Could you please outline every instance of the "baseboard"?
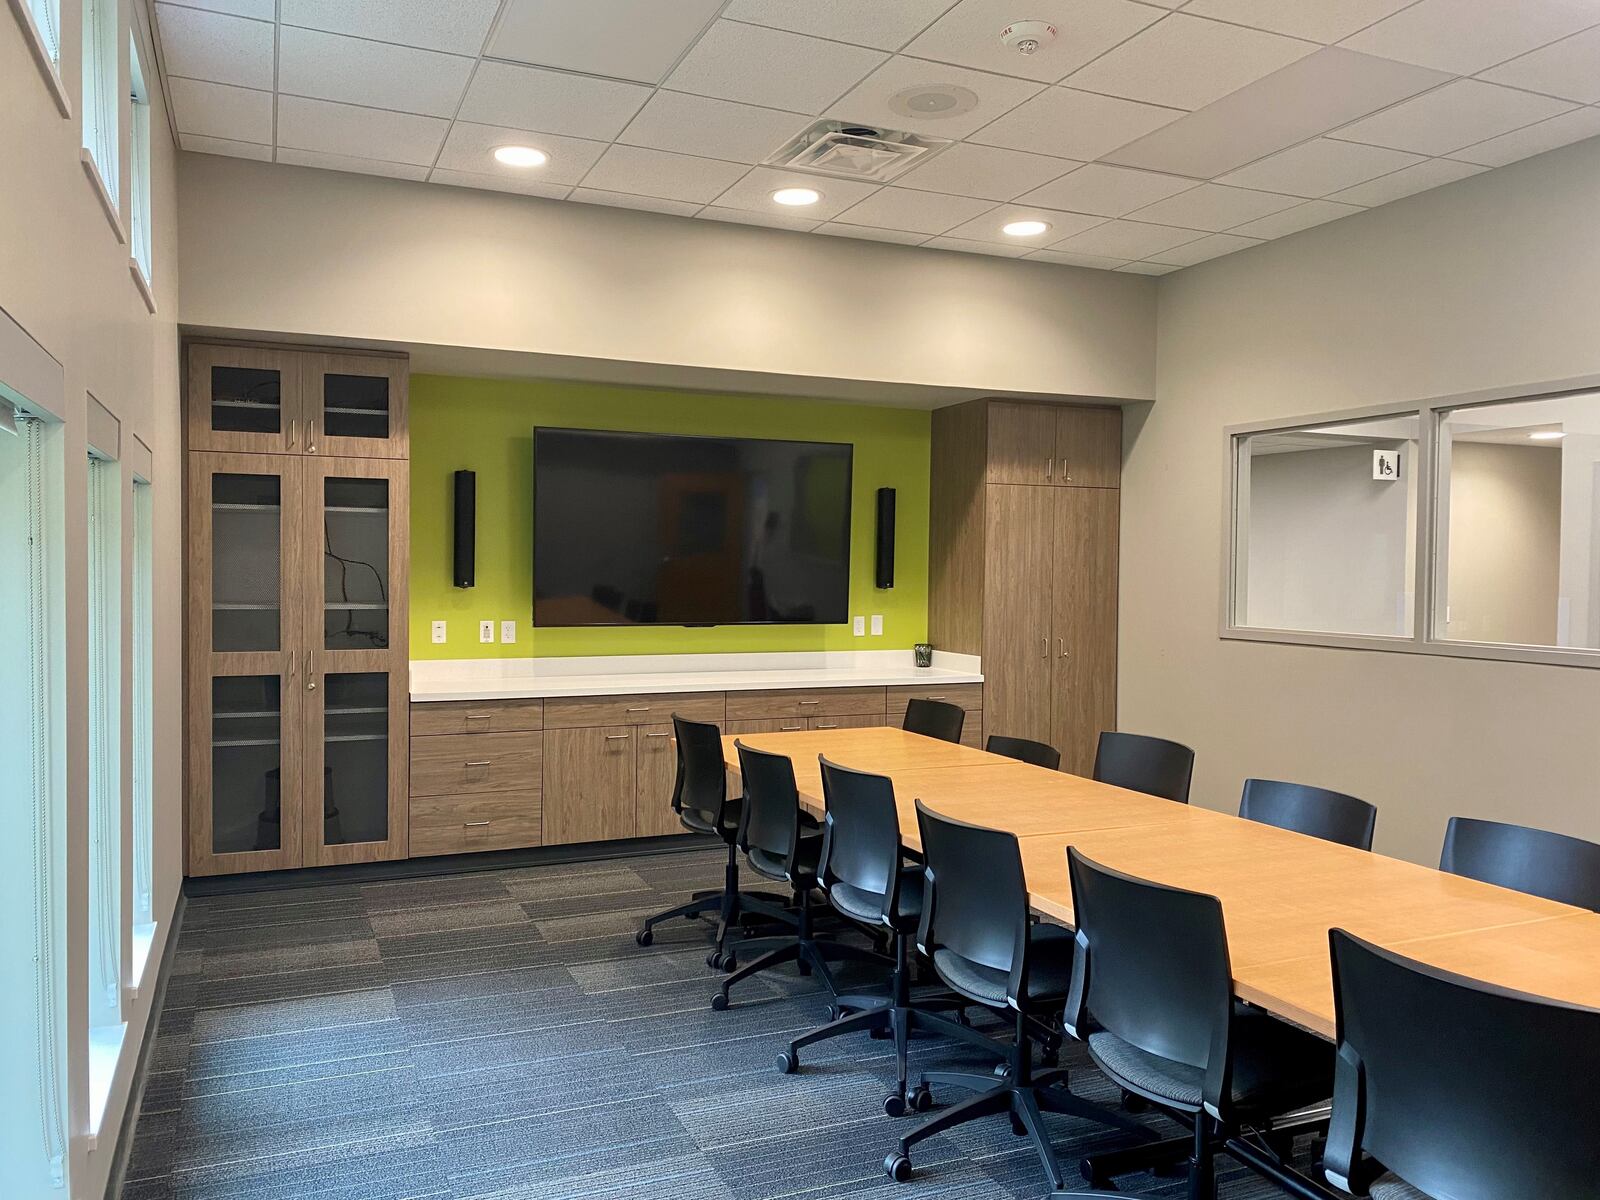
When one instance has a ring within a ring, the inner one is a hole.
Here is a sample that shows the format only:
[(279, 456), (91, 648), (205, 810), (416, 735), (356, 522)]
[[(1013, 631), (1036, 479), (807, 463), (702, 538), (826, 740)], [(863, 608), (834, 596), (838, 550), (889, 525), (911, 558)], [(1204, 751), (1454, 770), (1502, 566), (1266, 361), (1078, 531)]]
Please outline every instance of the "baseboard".
[(296, 869), (221, 876), (191, 877), (184, 880), (184, 894), (193, 897), (226, 895), (343, 883), (358, 883), (535, 866), (604, 860), (648, 854), (667, 854), (704, 849), (715, 843), (709, 838), (669, 835), (660, 837), (441, 856), (339, 866)]
[(120, 1200), (137, 1125), (140, 1116), (150, 1060), (161, 1026), (171, 968), (176, 955), (187, 907), (187, 899), (181, 891), (174, 905), (159, 964), (155, 990), (147, 1016), (130, 1086), (128, 1099), (118, 1131), (105, 1194), (106, 1200)]

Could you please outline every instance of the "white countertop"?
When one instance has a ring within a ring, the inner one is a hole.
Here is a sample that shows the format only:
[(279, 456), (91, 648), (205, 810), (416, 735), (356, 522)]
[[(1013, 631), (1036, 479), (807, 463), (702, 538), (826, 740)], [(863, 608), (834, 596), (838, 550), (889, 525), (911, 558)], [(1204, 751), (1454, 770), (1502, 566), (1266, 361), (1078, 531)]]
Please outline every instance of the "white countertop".
[(546, 697), (867, 686), (932, 686), (983, 682), (976, 657), (935, 652), (935, 666), (915, 668), (910, 650), (781, 654), (732, 654), (665, 656), (621, 656), (612, 658), (418, 661), (411, 664), (410, 698), (416, 702), (479, 700)]

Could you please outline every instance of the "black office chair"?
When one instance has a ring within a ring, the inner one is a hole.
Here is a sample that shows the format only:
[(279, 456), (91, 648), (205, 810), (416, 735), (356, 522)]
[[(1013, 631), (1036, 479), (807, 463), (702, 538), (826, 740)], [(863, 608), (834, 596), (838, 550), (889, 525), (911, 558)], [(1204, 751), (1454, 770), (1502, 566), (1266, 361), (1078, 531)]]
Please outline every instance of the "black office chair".
[[(892, 935), (895, 958), (887, 996), (840, 995), (836, 1002), (839, 1009), (858, 1009), (793, 1039), (779, 1057), (779, 1070), (789, 1074), (799, 1067), (799, 1049), (840, 1035), (862, 1032), (891, 1033), (895, 1042), (898, 1084), (883, 1103), (888, 1116), (902, 1116), (915, 1100), (907, 1095), (907, 1057), (911, 1032), (919, 1030), (948, 1036), (994, 1052), (997, 1045), (980, 1032), (930, 1011), (931, 1007), (962, 1006), (963, 1001), (939, 998), (912, 1000), (910, 940), (920, 921), (923, 905), (923, 867), (903, 865), (897, 811), (892, 781), (887, 777), (839, 766), (820, 758), (822, 781), (827, 808), (819, 871), (820, 882), (835, 910), (852, 920)], [(925, 1109), (932, 1100), (926, 1088), (918, 1093)]]
[[(1090, 1055), (1112, 1081), (1194, 1130), (1188, 1143), (1190, 1200), (1211, 1200), (1216, 1194), (1213, 1158), (1239, 1130), (1327, 1098), (1332, 1091), (1333, 1053), (1327, 1043), (1235, 1001), (1221, 902), (1214, 897), (1144, 881), (1101, 867), (1069, 846), (1067, 853), (1077, 931), (1072, 982), (1066, 1005), (1066, 1030), (1086, 1044)], [(1093, 1184), (1109, 1183), (1090, 1159)]]
[(1562, 834), (1511, 824), (1453, 816), (1448, 824), (1440, 864), (1440, 870), (1571, 905), (1600, 911), (1600, 845)]
[(1503, 1200), (1508, 1197), (1571, 1198), (1595, 1195), (1600, 1185), (1600, 1140), (1595, 1133), (1595, 1080), (1600, 1077), (1600, 1010), (1574, 1006), (1481, 983), (1413, 961), (1335, 929), (1330, 931), (1337, 1034), (1337, 1066), (1333, 1110), (1324, 1165), (1329, 1180), (1352, 1193), (1390, 1200)]
[(909, 700), (902, 726), (905, 731), (916, 733), (954, 743), (960, 742), (964, 724), (965, 712), (960, 706), (941, 701), (917, 698)]
[(1239, 813), (1239, 817), (1363, 850), (1371, 850), (1377, 810), (1372, 804), (1346, 794), (1311, 786), (1270, 780), (1248, 779), (1244, 784)]
[(888, 964), (886, 959), (863, 948), (814, 936), (811, 897), (819, 882), (817, 873), (824, 835), (818, 822), (801, 811), (792, 761), (787, 755), (754, 749), (735, 741), (746, 794), (744, 837), (747, 862), (759, 875), (789, 884), (798, 921), (795, 933), (752, 939), (744, 944), (748, 951), (771, 947), (726, 977), (712, 998), (711, 1007), (720, 1012), (728, 1007), (730, 989), (737, 983), (771, 967), (794, 961), (803, 975), (816, 971), (833, 998), (839, 994), (826, 959), (831, 958)]
[(918, 947), (949, 987), (974, 1002), (1012, 1015), (1015, 1031), (1004, 1075), (947, 1072), (925, 1072), (912, 1101), (918, 1110), (928, 1107), (930, 1087), (949, 1084), (978, 1091), (976, 1095), (942, 1112), (905, 1134), (885, 1161), (885, 1171), (898, 1182), (911, 1178), (910, 1149), (920, 1141), (961, 1124), (990, 1115), (1009, 1114), (1014, 1132), (1029, 1136), (1054, 1191), (1066, 1186), (1043, 1119), (1044, 1110), (1085, 1118), (1149, 1139), (1153, 1134), (1133, 1119), (1073, 1095), (1068, 1089), (1066, 1068), (1033, 1069), (1035, 1041), (1054, 1047), (1054, 1031), (1039, 1018), (1058, 1014), (1070, 981), (1073, 959), (1073, 935), (1058, 926), (1030, 923), (1020, 847), (1014, 834), (959, 822), (930, 811), (919, 799), (916, 806), (926, 869)]
[(1155, 737), (1119, 732), (1102, 732), (1099, 737), (1093, 775), (1095, 780), (1181, 803), (1187, 803), (1195, 756), (1193, 750), (1179, 743)]
[(678, 771), (670, 803), (687, 830), (720, 838), (728, 849), (722, 889), (696, 892), (689, 902), (647, 917), (635, 938), (638, 946), (652, 945), (654, 925), (676, 918), (691, 918), (710, 912), (718, 913), (715, 944), (706, 961), (713, 969), (731, 971), (737, 964), (735, 952), (727, 947), (728, 931), (753, 916), (795, 927), (799, 920), (785, 908), (782, 896), (740, 890), (738, 860), (743, 800), (727, 796), (727, 776), (722, 754), (720, 729), (714, 724), (688, 721), (673, 714)]
[(1001, 735), (989, 735), (985, 748), (988, 753), (999, 755), (1052, 770), (1059, 770), (1061, 753), (1050, 745), (1032, 740)]

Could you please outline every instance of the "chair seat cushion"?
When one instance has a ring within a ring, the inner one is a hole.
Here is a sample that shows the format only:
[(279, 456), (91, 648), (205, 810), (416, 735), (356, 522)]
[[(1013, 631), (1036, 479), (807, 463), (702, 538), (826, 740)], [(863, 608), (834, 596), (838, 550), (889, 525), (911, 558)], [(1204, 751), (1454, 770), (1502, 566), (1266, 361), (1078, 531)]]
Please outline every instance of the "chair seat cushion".
[[(901, 870), (896, 909), (890, 916), (889, 925), (895, 929), (908, 932), (915, 929), (920, 920), (923, 901), (924, 872), (922, 867), (906, 867)], [(882, 894), (837, 881), (830, 886), (829, 897), (835, 908), (847, 916), (867, 924), (878, 925), (883, 906)]]
[(746, 853), (751, 866), (759, 873), (770, 879), (789, 882), (802, 886), (814, 886), (820, 855), (822, 836), (820, 828), (802, 824), (793, 875), (790, 874), (785, 856), (774, 854), (755, 846), (749, 847)]
[[(1331, 1094), (1334, 1056), (1332, 1045), (1247, 1006), (1235, 1004), (1232, 1040), (1234, 1059), (1231, 1102), (1238, 1114), (1276, 1115), (1326, 1098)], [(1152, 1054), (1103, 1029), (1089, 1034), (1088, 1048), (1096, 1063), (1118, 1083), (1187, 1111), (1200, 1109), (1206, 1070)]]
[[(1027, 1010), (1063, 1002), (1070, 985), (1074, 948), (1073, 933), (1058, 926), (1042, 923), (1031, 926), (1029, 937), (1027, 988), (1022, 1007)], [(955, 990), (981, 1003), (1004, 1008), (1007, 1004), (1008, 974), (941, 947), (934, 950), (933, 961), (940, 976)]]
[(1370, 1190), (1371, 1200), (1432, 1200), (1434, 1199), (1393, 1174), (1386, 1174), (1374, 1183)]
[(698, 809), (686, 807), (679, 812), (680, 822), (687, 828), (696, 832), (718, 836), (726, 843), (733, 844), (737, 838), (742, 812), (742, 800), (731, 799), (722, 806), (722, 825), (716, 824), (715, 815)]

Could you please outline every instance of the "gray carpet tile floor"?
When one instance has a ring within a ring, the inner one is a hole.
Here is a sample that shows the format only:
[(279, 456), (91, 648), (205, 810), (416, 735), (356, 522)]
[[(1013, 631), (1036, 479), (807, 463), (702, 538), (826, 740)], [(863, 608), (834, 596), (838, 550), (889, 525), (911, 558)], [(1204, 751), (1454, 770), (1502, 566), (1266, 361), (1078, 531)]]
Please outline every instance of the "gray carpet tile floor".
[[(880, 1168), (900, 1129), (919, 1118), (888, 1119), (880, 1104), (893, 1079), (892, 1045), (862, 1036), (838, 1039), (804, 1053), (801, 1073), (783, 1077), (773, 1065), (785, 1040), (822, 1020), (826, 999), (817, 982), (786, 968), (741, 983), (725, 1013), (708, 1008), (717, 979), (704, 964), (710, 928), (698, 920), (663, 924), (649, 950), (633, 943), (639, 918), (721, 883), (722, 855), (697, 849), (596, 862), (192, 899), (176, 951), (130, 1156), (122, 1200), (565, 1200), (653, 1196), (682, 1200), (969, 1200), (1046, 1195), (1035, 1153), (1002, 1116), (959, 1128), (918, 1146), (912, 1183), (892, 1184)], [(1125, 1136), (1086, 1122), (1050, 1116), (1057, 1151), (1071, 1178), (1082, 1153), (1125, 1144)], [(913, 1043), (914, 1071), (980, 1065), (982, 1056), (930, 1039)], [(1064, 1052), (1076, 1093), (1110, 1102), (1117, 1093), (1073, 1045)], [(1224, 1200), (1280, 1195), (1267, 1184), (1220, 1159)], [(1141, 1173), (1117, 1181), (1124, 1193), (1176, 1198), (1184, 1181)]]

